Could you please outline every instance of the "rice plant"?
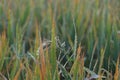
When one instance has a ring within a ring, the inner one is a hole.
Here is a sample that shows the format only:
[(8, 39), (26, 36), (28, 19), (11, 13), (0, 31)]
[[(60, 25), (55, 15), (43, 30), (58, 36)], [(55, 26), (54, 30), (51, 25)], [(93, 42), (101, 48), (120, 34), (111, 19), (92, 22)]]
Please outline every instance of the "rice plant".
[(0, 80), (94, 80), (92, 79), (99, 80), (119, 80), (120, 78), (120, 32), (120, 1), (118, 0), (60, 0), (5, 0), (1, 0), (0, 3)]

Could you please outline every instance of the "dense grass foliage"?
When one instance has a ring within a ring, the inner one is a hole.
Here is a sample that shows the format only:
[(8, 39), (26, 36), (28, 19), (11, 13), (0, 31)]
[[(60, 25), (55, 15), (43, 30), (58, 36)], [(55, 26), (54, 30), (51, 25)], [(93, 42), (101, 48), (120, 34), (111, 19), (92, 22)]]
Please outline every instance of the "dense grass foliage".
[[(103, 80), (103, 79), (108, 80), (120, 80), (120, 0), (1, 0), (0, 3), (0, 80), (90, 80), (94, 79)], [(48, 44), (44, 42), (50, 40)]]

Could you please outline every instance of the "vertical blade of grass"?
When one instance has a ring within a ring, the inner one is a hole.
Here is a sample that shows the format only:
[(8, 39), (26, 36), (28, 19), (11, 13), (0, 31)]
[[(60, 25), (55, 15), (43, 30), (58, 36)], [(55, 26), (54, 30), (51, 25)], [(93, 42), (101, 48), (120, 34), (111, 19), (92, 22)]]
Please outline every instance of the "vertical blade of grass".
[(2, 70), (4, 66), (3, 66), (5, 59), (6, 54), (7, 54), (9, 49), (8, 48), (8, 43), (5, 32), (3, 32), (1, 36), (0, 34), (0, 63), (1, 61), (0, 66), (0, 71), (2, 71)]
[(16, 73), (16, 74), (13, 80), (19, 80), (19, 77), (21, 72), (23, 68), (23, 65), (20, 61), (20, 67)]
[(11, 63), (14, 64), (12, 67), (10, 75), (10, 79), (13, 80), (16, 73), (19, 68), (19, 61), (16, 59)]
[(29, 15), (30, 7), (29, 2), (26, 6), (25, 8), (24, 6), (25, 10), (23, 14), (20, 18), (21, 18), (21, 22), (20, 20), (21, 23), (21, 25), (22, 27), (25, 23)]
[(45, 57), (46, 63), (46, 75), (47, 77), (45, 78), (51, 80), (52, 79), (51, 68), (50, 59), (48, 49), (48, 47), (45, 54), (46, 59)]
[(72, 74), (72, 79), (75, 80), (82, 80), (84, 75), (84, 57), (80, 54), (81, 52), (81, 47), (79, 45), (76, 57), (74, 62), (70, 71), (71, 76)]
[(116, 68), (114, 76), (114, 80), (119, 80), (120, 76), (120, 67), (119, 69), (120, 59), (119, 61), (120, 55), (117, 60)]
[(75, 31), (75, 35), (74, 39), (75, 37), (74, 42), (74, 50), (73, 54), (74, 56), (74, 60), (76, 58), (76, 54), (77, 44), (77, 34), (75, 22), (74, 17), (73, 20), (73, 24)]
[(39, 55), (40, 61), (40, 78), (41, 80), (45, 80), (46, 73), (46, 69), (45, 58), (43, 49), (42, 42), (40, 39), (40, 48), (39, 53), (40, 51)]
[(12, 32), (13, 34), (12, 29), (13, 25), (12, 22), (13, 18), (11, 9), (8, 9), (8, 23), (7, 34), (9, 42), (10, 43), (14, 42), (13, 41), (13, 37)]
[(105, 49), (102, 48), (101, 50), (100, 57), (100, 62), (98, 72), (99, 76), (101, 73), (101, 69), (103, 64), (104, 58), (106, 56), (104, 56), (106, 49), (107, 44), (106, 42)]
[[(58, 68), (56, 62), (57, 58), (56, 57), (56, 39), (55, 41), (56, 33), (56, 27), (55, 16), (56, 18), (55, 14), (57, 13), (53, 13), (52, 10), (51, 11), (50, 16), (51, 14), (52, 25), (51, 29), (52, 29), (51, 39), (52, 43), (51, 43), (50, 56), (50, 62), (52, 71), (51, 69), (51, 71), (53, 78), (53, 80), (59, 80), (59, 77), (57, 71), (58, 73)], [(52, 8), (52, 7), (51, 6), (51, 8)]]
[(56, 47), (55, 34), (56, 34), (55, 31), (56, 27), (55, 26), (55, 22), (56, 21), (52, 20), (52, 35), (51, 33), (52, 39), (51, 50), (50, 57), (50, 61), (52, 70), (51, 71), (53, 78), (55, 77), (56, 73), (56, 66), (57, 68), (56, 59), (57, 61), (56, 56)]
[(89, 69), (91, 69), (91, 65), (92, 65), (93, 58), (95, 51), (97, 45), (97, 41), (96, 40), (93, 50), (91, 57), (90, 64), (89, 65)]
[[(40, 42), (41, 39), (39, 38), (41, 38), (39, 34), (40, 34), (39, 31), (39, 26), (37, 21), (34, 22), (36, 22), (35, 25), (36, 26), (35, 29), (35, 41), (34, 52), (36, 53), (36, 52), (40, 45), (42, 45)], [(37, 56), (36, 56), (37, 54), (34, 54), (36, 57), (37, 59)], [(41, 53), (37, 53), (39, 54)]]
[(35, 71), (34, 76), (35, 74), (34, 79), (35, 80), (40, 80), (40, 75), (41, 77), (40, 72), (40, 66), (38, 62), (35, 67), (34, 73)]

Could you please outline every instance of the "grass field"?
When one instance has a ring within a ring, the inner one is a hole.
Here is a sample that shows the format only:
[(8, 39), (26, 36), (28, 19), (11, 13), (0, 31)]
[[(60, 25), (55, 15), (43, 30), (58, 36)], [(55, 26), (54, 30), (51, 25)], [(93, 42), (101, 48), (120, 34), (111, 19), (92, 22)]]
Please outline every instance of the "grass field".
[(120, 80), (120, 0), (0, 0), (0, 80)]

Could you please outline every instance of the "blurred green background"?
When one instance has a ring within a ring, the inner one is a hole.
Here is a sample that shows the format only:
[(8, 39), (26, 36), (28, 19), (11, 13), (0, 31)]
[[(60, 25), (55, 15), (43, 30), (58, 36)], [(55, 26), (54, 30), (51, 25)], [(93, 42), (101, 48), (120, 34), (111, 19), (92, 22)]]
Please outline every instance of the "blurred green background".
[[(26, 52), (31, 50), (35, 47), (34, 44), (37, 38), (36, 37), (36, 29), (38, 29), (42, 39), (51, 39), (51, 34), (52, 34), (51, 30), (53, 24), (57, 27), (55, 29), (56, 36), (58, 36), (59, 37), (61, 41), (65, 41), (67, 46), (74, 48), (75, 34), (77, 37), (77, 42), (78, 40), (77, 47), (80, 43), (82, 47), (82, 49), (86, 57), (85, 66), (88, 67), (91, 59), (91, 56), (94, 52), (93, 61), (93, 66), (95, 63), (96, 59), (100, 60), (100, 54), (102, 49), (105, 49), (104, 61), (104, 68), (108, 69), (108, 66), (111, 67), (110, 70), (112, 70), (117, 59), (120, 54), (120, 34), (118, 34), (118, 33), (120, 29), (120, 0), (1, 0), (0, 3), (0, 33), (1, 35), (4, 30), (6, 33), (7, 39), (8, 49), (10, 49), (9, 53), (6, 53), (10, 59), (12, 55), (13, 56), (14, 51), (18, 51), (18, 54), (22, 53), (26, 53)], [(54, 23), (52, 22), (53, 18), (54, 19)], [(76, 34), (75, 32), (76, 29)]]

